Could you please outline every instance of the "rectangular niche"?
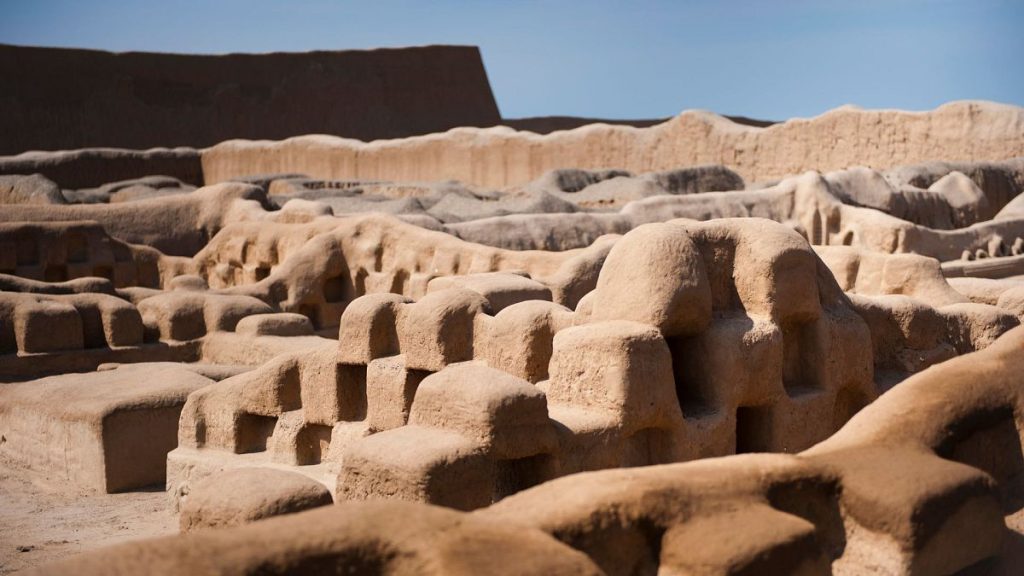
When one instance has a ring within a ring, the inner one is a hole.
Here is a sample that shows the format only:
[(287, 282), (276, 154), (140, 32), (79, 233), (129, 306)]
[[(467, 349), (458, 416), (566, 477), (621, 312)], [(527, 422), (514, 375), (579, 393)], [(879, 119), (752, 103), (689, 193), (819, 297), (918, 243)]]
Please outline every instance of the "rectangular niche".
[(772, 435), (771, 406), (755, 406), (753, 407), (738, 407), (736, 414), (736, 437), (735, 454), (766, 452), (772, 451), (773, 440)]
[(277, 418), (272, 416), (264, 416), (252, 414), (242, 414), (236, 422), (235, 439), (235, 452), (240, 454), (266, 451), (269, 439), (273, 435), (277, 422)]

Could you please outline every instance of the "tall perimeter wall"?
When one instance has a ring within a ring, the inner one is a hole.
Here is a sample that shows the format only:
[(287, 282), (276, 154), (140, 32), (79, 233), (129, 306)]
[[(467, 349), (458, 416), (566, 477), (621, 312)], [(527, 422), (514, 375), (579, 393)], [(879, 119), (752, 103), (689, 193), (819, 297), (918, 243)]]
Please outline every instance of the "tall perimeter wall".
[(303, 134), (335, 134), (367, 141), (443, 131), (458, 126), (494, 126), (501, 121), (478, 48), (469, 46), (432, 46), (411, 48), (297, 53), (190, 55), (47, 48), (0, 45), (0, 154), (15, 154), (30, 150), (54, 150), (99, 147), (142, 149), (159, 146), (208, 146), (231, 138), (280, 139)]

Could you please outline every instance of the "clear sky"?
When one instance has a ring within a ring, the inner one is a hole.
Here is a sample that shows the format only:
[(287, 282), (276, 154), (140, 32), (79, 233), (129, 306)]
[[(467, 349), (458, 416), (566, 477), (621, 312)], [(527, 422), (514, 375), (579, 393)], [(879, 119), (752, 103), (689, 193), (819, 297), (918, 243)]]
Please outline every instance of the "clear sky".
[(437, 44), (479, 45), (502, 114), (507, 118), (542, 115), (572, 115), (611, 118), (656, 118), (694, 107), (770, 119), (812, 116), (847, 102), (868, 108), (929, 109), (953, 99), (984, 99), (1024, 105), (1024, 0), (869, 0), (575, 1), (370, 0), (363, 2), (325, 0), (0, 0), (0, 43), (190, 53), (295, 51)]

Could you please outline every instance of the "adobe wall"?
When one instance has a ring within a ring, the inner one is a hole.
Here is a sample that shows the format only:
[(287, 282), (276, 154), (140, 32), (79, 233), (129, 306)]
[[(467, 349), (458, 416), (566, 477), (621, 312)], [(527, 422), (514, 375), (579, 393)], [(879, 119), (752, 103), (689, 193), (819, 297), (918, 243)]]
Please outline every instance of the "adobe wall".
[(411, 48), (296, 53), (193, 55), (101, 51), (0, 45), (0, 150), (0, 154), (17, 154), (25, 151), (107, 147), (142, 149), (159, 146), (208, 146), (230, 138), (279, 139), (302, 134), (336, 134), (363, 140), (401, 137), (443, 131), (456, 126), (492, 126), (501, 120), (477, 47), (466, 46), (431, 46)]
[(925, 112), (839, 108), (810, 119), (793, 119), (764, 128), (742, 125), (708, 111), (687, 111), (663, 123), (646, 128), (598, 124), (542, 135), (504, 127), (456, 129), (442, 134), (368, 143), (346, 138), (310, 135), (274, 142), (230, 141), (203, 150), (202, 163), (207, 184), (249, 174), (302, 173), (314, 178), (418, 181), (454, 179), (484, 187), (500, 188), (527, 183), (550, 170), (568, 167), (591, 169), (612, 168), (643, 172), (719, 163), (737, 172), (748, 183), (773, 180), (810, 170), (829, 171), (864, 165), (878, 170), (932, 160), (961, 161), (1000, 160), (1024, 155), (1024, 108), (981, 101), (959, 101)]

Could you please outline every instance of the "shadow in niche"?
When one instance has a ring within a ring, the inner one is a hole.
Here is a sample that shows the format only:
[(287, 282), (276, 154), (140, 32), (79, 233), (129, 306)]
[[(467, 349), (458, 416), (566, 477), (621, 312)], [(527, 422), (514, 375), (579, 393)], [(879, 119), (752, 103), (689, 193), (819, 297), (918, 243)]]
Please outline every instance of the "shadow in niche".
[(17, 266), (29, 266), (38, 264), (39, 259), (38, 248), (35, 241), (30, 238), (20, 238), (16, 240), (15, 254), (15, 258)]
[(44, 282), (63, 282), (68, 280), (68, 275), (67, 266), (62, 264), (53, 264), (47, 266), (44, 271)]
[(297, 438), (296, 447), (296, 458), (298, 466), (320, 464), (329, 451), (332, 434), (332, 427), (324, 425), (308, 424), (303, 427)]
[(738, 407), (736, 414), (736, 427), (735, 454), (766, 452), (770, 451), (772, 429), (771, 416), (771, 406), (753, 406), (751, 407)]
[(496, 461), (494, 465), (495, 485), (492, 500), (496, 502), (505, 497), (540, 484), (554, 477), (552, 457), (546, 453), (518, 459)]
[(265, 416), (253, 414), (244, 414), (238, 418), (236, 433), (236, 447), (235, 452), (239, 454), (266, 451), (268, 446), (268, 442), (274, 431), (277, 423), (277, 417)]
[[(670, 350), (676, 394), (684, 418), (697, 418), (713, 414), (717, 411), (716, 386), (715, 376), (709, 369), (709, 351), (705, 348), (714, 344), (699, 336), (677, 336), (665, 338)], [(730, 325), (736, 327), (738, 331), (750, 331), (753, 327), (753, 321), (746, 317), (729, 318)]]
[(338, 421), (356, 422), (366, 419), (368, 411), (367, 382), (367, 365), (338, 364), (336, 375), (336, 392), (338, 416)]
[(783, 336), (782, 340), (783, 354), (783, 383), (786, 393), (792, 398), (817, 390), (821, 388), (819, 367), (823, 359), (818, 340), (817, 325), (813, 322), (799, 324), (790, 324), (781, 326)]
[(101, 265), (97, 265), (93, 271), (93, 275), (97, 277), (104, 278), (113, 282), (114, 280), (114, 272), (112, 266)]
[(833, 422), (832, 427), (833, 431), (837, 431), (841, 428), (856, 414), (870, 403), (871, 399), (863, 392), (851, 386), (848, 386), (841, 389), (837, 394), (833, 410)]
[(86, 238), (81, 233), (71, 233), (66, 238), (66, 261), (70, 263), (82, 263), (87, 261), (89, 255), (88, 248), (88, 244)]
[(320, 321), (319, 308), (315, 304), (305, 303), (299, 306), (298, 313), (307, 317), (315, 330), (322, 328), (322, 325)]
[(353, 299), (355, 290), (351, 282), (347, 277), (341, 276), (337, 276), (325, 280), (323, 288), (324, 301), (331, 303), (340, 302), (347, 299)]

